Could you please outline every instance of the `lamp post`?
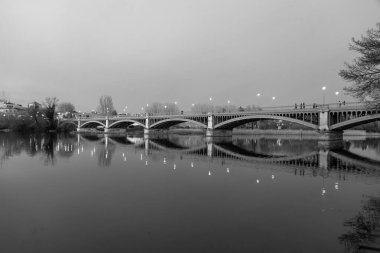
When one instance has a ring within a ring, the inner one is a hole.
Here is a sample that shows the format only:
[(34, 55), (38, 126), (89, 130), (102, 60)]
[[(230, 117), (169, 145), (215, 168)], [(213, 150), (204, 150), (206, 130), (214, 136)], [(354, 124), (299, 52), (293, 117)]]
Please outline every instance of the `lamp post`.
[(337, 101), (340, 107), (341, 104), (339, 100), (339, 91), (336, 91), (335, 94), (337, 97)]
[(176, 114), (177, 113), (177, 108), (178, 108), (179, 111), (179, 109), (178, 106), (177, 106), (178, 104), (178, 102), (176, 101), (174, 102), (175, 106), (176, 107), (174, 107), (172, 112), (169, 113), (172, 114)]
[[(256, 95), (258, 99), (261, 97), (262, 94), (261, 93), (257, 93)], [(259, 103), (260, 102), (256, 103), (259, 104)], [(260, 100), (258, 100), (258, 101), (259, 101)]]
[(322, 87), (323, 99), (323, 107), (325, 104), (325, 94), (326, 86), (324, 86)]

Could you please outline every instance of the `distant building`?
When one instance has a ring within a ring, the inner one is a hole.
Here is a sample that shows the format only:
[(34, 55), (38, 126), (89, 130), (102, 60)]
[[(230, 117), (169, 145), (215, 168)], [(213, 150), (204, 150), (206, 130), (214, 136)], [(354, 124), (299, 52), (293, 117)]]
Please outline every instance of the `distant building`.
[(8, 101), (2, 100), (0, 100), (0, 113), (13, 114), (17, 114), (23, 111), (24, 111), (25, 108), (22, 107), (22, 105), (13, 103)]
[(28, 103), (27, 108), (35, 108), (36, 109), (41, 108), (42, 105), (39, 103), (35, 101), (34, 102)]

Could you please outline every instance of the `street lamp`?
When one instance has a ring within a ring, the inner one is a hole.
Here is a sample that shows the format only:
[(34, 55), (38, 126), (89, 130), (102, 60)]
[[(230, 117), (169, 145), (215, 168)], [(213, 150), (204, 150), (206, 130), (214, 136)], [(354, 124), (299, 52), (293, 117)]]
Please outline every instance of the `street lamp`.
[(324, 86), (322, 87), (323, 95), (323, 105), (325, 105), (325, 94), (326, 86)]
[(340, 97), (338, 97), (339, 95), (339, 91), (336, 91), (335, 94), (337, 97), (337, 101), (339, 104), (340, 107), (340, 102), (338, 98)]

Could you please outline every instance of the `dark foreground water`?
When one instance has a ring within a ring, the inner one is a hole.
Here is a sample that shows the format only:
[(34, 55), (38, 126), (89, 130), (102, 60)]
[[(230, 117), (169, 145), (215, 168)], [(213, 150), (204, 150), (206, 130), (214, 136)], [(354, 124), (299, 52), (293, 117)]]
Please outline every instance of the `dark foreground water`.
[(340, 148), (328, 149), (315, 140), (279, 137), (268, 138), (258, 137), (241, 137), (207, 140), (202, 136), (179, 136), (146, 138), (133, 136), (114, 137), (73, 135), (69, 136), (19, 136), (0, 133), (0, 252), (154, 252), (342, 252), (354, 250), (358, 240), (358, 223), (356, 217), (367, 215), (368, 205), (380, 196), (380, 139), (344, 140)]

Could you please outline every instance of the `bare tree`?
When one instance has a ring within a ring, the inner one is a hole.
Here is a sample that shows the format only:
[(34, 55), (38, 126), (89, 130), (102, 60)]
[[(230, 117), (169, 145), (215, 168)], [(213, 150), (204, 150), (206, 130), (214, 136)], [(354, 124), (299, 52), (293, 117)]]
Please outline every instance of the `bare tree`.
[(48, 120), (48, 130), (54, 130), (55, 128), (55, 110), (59, 100), (55, 97), (46, 97), (44, 103), (43, 102), (45, 109), (45, 113)]
[(110, 96), (104, 95), (100, 97), (99, 102), (98, 108), (98, 112), (103, 115), (116, 114), (116, 110), (114, 109), (112, 97)]
[(27, 110), (27, 111), (29, 115), (34, 121), (36, 125), (37, 129), (40, 129), (41, 127), (40, 123), (38, 118), (39, 118), (40, 113), (41, 109), (39, 103), (35, 102), (29, 106)]
[(351, 86), (345, 88), (346, 92), (363, 101), (369, 101), (373, 103), (377, 106), (380, 106), (380, 22), (377, 24), (375, 29), (371, 29), (367, 31), (365, 36), (361, 36), (361, 39), (357, 40), (354, 37), (348, 49), (358, 53), (360, 55), (355, 59), (354, 59), (352, 64), (345, 63), (345, 68), (338, 73), (343, 79), (353, 83)]
[(71, 113), (75, 111), (75, 107), (72, 103), (68, 102), (64, 102), (60, 103), (57, 107), (57, 112), (66, 113)]

